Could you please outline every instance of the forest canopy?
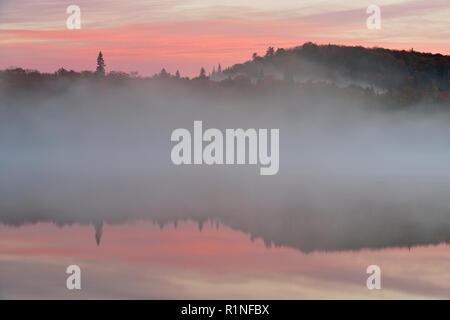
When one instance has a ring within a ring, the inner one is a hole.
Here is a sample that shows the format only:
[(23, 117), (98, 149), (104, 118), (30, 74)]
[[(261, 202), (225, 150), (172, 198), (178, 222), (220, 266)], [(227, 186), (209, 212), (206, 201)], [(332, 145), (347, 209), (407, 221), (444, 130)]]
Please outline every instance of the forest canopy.
[(0, 71), (0, 94), (8, 98), (8, 94), (12, 94), (18, 90), (34, 91), (45, 94), (51, 94), (66, 89), (75, 82), (87, 82), (117, 84), (137, 82), (145, 86), (160, 83), (193, 87), (197, 90), (216, 88), (235, 88), (239, 90), (260, 91), (287, 89), (301, 92), (322, 90), (331, 91), (339, 91), (343, 95), (353, 96), (358, 95), (374, 96), (381, 103), (387, 106), (410, 106), (421, 102), (442, 104), (447, 108), (450, 101), (450, 56), (446, 55), (417, 52), (413, 50), (403, 51), (380, 48), (366, 48), (359, 46), (320, 45), (309, 42), (299, 46), (288, 49), (269, 47), (263, 57), (254, 52), (251, 60), (222, 69), (220, 64), (209, 73), (202, 66), (197, 77), (182, 77), (178, 70), (173, 75), (164, 68), (158, 73), (150, 77), (142, 77), (136, 72), (129, 73), (118, 71), (106, 72), (103, 54), (99, 53), (96, 70), (78, 72), (61, 68), (53, 73), (42, 73), (36, 70), (27, 70), (17, 67)]

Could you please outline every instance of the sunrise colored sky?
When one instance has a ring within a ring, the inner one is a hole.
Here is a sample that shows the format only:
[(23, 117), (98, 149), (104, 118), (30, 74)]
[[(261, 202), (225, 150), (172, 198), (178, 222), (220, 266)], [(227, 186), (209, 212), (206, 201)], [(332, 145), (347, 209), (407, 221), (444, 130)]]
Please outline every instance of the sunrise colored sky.
[[(108, 70), (137, 71), (143, 75), (152, 75), (165, 67), (170, 73), (179, 69), (182, 75), (196, 75), (202, 65), (209, 71), (220, 62), (224, 67), (250, 59), (253, 52), (263, 54), (268, 46), (281, 47), (291, 47), (311, 41), (321, 44), (335, 44), (373, 46), (450, 54), (450, 0), (365, 0), (347, 1), (325, 0), (128, 0), (0, 0), (0, 69), (17, 66), (51, 72), (61, 67), (77, 70), (95, 70), (96, 57), (99, 50), (103, 50)], [(371, 30), (366, 27), (367, 7), (373, 3), (381, 7), (381, 30)], [(66, 21), (69, 16), (66, 12), (67, 7), (74, 4), (81, 8), (81, 30), (67, 30)]]

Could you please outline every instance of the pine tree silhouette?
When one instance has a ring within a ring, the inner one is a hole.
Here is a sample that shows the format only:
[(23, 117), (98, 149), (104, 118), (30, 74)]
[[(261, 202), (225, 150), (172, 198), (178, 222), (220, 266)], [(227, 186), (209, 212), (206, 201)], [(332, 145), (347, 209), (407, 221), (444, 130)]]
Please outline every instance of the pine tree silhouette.
[(97, 60), (97, 65), (96, 74), (101, 76), (105, 76), (105, 66), (106, 66), (104, 61), (102, 52), (100, 50)]
[(204, 68), (202, 67), (201, 66), (200, 75), (199, 73), (199, 78), (203, 79), (206, 78), (206, 72)]

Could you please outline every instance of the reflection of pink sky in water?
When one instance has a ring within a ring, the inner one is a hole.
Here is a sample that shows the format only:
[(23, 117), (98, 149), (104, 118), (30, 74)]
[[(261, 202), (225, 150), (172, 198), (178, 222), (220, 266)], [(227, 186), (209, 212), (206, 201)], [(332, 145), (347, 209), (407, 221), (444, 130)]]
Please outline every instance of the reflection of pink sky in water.
[[(305, 254), (290, 248), (266, 248), (262, 240), (258, 239), (252, 242), (247, 235), (223, 226), (217, 227), (206, 224), (200, 233), (195, 223), (182, 223), (178, 227), (168, 226), (161, 230), (159, 226), (146, 222), (133, 225), (105, 226), (101, 245), (97, 248), (93, 234), (93, 228), (79, 226), (59, 228), (49, 224), (42, 224), (17, 228), (0, 226), (0, 298), (29, 297), (94, 298), (98, 297), (115, 298), (333, 298), (393, 298), (448, 297), (450, 282), (450, 256), (447, 245), (406, 249), (393, 249), (374, 251), (319, 253)], [(83, 272), (83, 290), (74, 294), (65, 289), (65, 268), (70, 264), (79, 264)], [(378, 264), (382, 270), (382, 291), (369, 291), (365, 286), (366, 276), (365, 269), (369, 264)]]

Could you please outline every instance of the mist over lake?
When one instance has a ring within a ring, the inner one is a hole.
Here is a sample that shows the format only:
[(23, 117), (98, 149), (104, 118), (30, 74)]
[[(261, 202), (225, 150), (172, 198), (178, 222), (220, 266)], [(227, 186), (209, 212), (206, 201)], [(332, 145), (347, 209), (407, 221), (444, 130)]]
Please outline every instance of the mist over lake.
[[(306, 92), (302, 85), (282, 82), (282, 86), (226, 86), (205, 80), (191, 83), (171, 80), (154, 80), (150, 82), (127, 80), (119, 83), (75, 81), (57, 94), (42, 95), (34, 91), (8, 96), (8, 102), (2, 104), (0, 148), (2, 177), (0, 184), (1, 222), (8, 225), (20, 225), (39, 222), (52, 222), (58, 225), (118, 223), (142, 219), (164, 224), (189, 219), (202, 223), (209, 220), (220, 222), (276, 245), (293, 247), (302, 251), (359, 249), (434, 244), (448, 241), (450, 199), (446, 196), (450, 180), (449, 111), (441, 105), (416, 104), (406, 109), (387, 109), (378, 95), (363, 91), (357, 95), (329, 86), (315, 87)], [(278, 128), (280, 132), (280, 171), (274, 176), (259, 176), (259, 169), (251, 165), (209, 165), (175, 166), (169, 158), (174, 143), (170, 141), (171, 132), (177, 128), (191, 128), (195, 120), (202, 120), (205, 128)]]

